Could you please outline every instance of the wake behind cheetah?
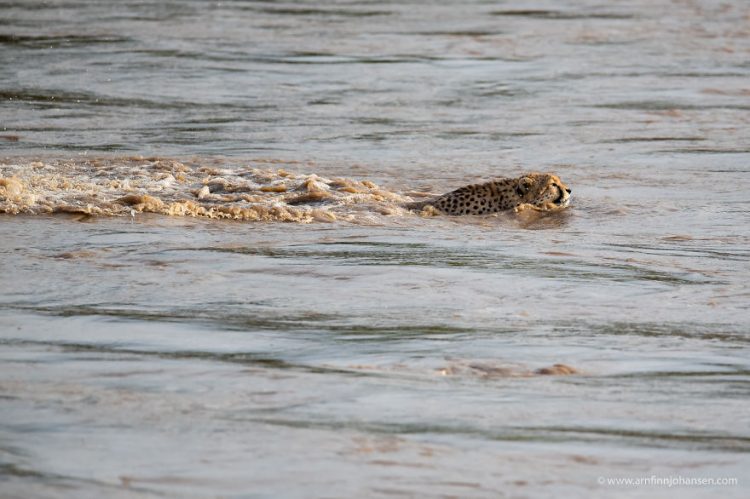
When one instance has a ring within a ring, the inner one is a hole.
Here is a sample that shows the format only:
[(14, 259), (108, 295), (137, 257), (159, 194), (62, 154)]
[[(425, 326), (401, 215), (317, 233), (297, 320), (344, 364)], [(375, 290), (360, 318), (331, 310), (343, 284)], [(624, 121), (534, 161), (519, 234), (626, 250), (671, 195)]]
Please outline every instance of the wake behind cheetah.
[(409, 203), (405, 205), (407, 209), (420, 210), (430, 205), (444, 214), (453, 215), (482, 215), (512, 209), (519, 211), (530, 209), (538, 211), (544, 211), (561, 209), (567, 207), (570, 201), (571, 190), (555, 175), (546, 173), (530, 173), (520, 177), (500, 179), (481, 184), (468, 185), (430, 200)]

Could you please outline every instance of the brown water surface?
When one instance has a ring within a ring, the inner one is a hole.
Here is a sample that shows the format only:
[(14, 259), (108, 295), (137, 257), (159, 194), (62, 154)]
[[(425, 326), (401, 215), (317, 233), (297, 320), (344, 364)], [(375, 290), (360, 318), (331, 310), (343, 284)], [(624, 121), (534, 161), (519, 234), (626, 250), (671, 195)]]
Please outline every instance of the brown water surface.
[[(750, 174), (750, 7), (743, 1), (540, 2), (530, 6), (504, 2), (122, 2), (0, 2), (0, 332), (0, 495), (11, 497), (562, 497), (747, 497), (750, 442), (750, 215), (747, 196)], [(493, 177), (516, 176), (525, 171), (554, 171), (574, 190), (570, 208), (554, 213), (502, 213), (484, 217), (421, 216), (401, 208), (402, 202)], [(607, 485), (599, 477), (738, 477), (730, 486)]]

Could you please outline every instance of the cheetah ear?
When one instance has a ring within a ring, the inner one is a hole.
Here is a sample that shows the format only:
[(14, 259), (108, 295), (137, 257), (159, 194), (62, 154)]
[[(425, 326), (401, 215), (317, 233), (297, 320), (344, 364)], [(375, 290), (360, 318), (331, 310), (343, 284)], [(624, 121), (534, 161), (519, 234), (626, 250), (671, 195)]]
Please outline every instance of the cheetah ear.
[(528, 193), (532, 186), (534, 182), (530, 177), (524, 177), (519, 180), (516, 188), (516, 192), (519, 196), (523, 196)]

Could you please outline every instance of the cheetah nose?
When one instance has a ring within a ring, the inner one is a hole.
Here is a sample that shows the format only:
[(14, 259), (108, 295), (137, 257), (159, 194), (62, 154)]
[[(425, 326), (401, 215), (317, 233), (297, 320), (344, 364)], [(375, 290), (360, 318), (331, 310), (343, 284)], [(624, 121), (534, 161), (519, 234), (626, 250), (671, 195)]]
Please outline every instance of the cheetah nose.
[(572, 193), (570, 192), (572, 192), (570, 188), (566, 188), (567, 193), (570, 194)]

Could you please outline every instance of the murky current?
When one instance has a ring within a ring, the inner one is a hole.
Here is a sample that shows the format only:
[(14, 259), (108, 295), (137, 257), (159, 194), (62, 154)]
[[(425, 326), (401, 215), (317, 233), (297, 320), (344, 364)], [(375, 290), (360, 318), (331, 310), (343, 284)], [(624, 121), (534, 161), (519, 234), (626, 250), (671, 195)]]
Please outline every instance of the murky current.
[[(473, 2), (35, 1), (0, 1), (0, 430), (0, 496), (31, 497), (746, 497), (750, 491), (750, 211), (750, 5), (741, 0)], [(406, 211), (404, 203), (472, 183), (531, 171), (556, 172), (573, 191), (572, 205), (562, 211), (456, 217)], [(617, 485), (610, 479), (647, 477), (738, 481), (732, 485)]]

